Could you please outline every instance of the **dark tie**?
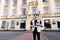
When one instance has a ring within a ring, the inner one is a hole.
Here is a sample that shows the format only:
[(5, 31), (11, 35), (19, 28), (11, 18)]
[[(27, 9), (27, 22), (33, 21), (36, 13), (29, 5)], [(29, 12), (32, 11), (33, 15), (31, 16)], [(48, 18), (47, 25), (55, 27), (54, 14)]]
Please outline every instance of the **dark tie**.
[(37, 21), (36, 19), (35, 22), (35, 26), (37, 22)]

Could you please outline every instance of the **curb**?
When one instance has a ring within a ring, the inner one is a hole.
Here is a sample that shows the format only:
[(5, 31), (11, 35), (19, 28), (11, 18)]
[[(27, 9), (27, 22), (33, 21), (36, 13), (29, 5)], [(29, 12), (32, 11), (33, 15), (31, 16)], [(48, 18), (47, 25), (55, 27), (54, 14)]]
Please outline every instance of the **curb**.
[(41, 31), (52, 32), (60, 32), (60, 30), (43, 30)]

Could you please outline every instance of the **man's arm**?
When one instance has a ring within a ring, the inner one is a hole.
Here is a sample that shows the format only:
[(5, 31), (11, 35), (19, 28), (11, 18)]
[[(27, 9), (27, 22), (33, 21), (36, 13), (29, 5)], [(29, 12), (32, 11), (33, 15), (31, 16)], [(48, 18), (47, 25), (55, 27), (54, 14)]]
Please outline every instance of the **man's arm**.
[(40, 19), (40, 24), (42, 24), (42, 21)]
[(31, 20), (30, 26), (31, 28), (34, 27), (32, 22)]
[(33, 25), (31, 20), (30, 26), (32, 29), (32, 25)]

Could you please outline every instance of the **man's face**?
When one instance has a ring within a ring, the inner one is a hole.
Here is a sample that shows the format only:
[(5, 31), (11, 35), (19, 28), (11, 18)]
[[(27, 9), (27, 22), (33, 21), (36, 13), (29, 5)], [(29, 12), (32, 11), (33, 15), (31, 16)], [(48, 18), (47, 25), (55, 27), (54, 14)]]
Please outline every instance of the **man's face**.
[(34, 19), (38, 19), (38, 16), (36, 15), (35, 14)]

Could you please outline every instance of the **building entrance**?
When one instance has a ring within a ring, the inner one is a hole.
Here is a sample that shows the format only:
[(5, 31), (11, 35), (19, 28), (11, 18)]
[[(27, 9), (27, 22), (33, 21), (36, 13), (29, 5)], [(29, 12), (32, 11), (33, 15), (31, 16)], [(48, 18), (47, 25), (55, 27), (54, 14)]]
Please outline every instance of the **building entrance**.
[(20, 29), (25, 29), (26, 27), (26, 21), (22, 20), (20, 24)]
[(58, 28), (60, 28), (60, 21), (57, 21)]
[(45, 28), (51, 28), (51, 24), (49, 19), (45, 20), (44, 19), (44, 24)]

